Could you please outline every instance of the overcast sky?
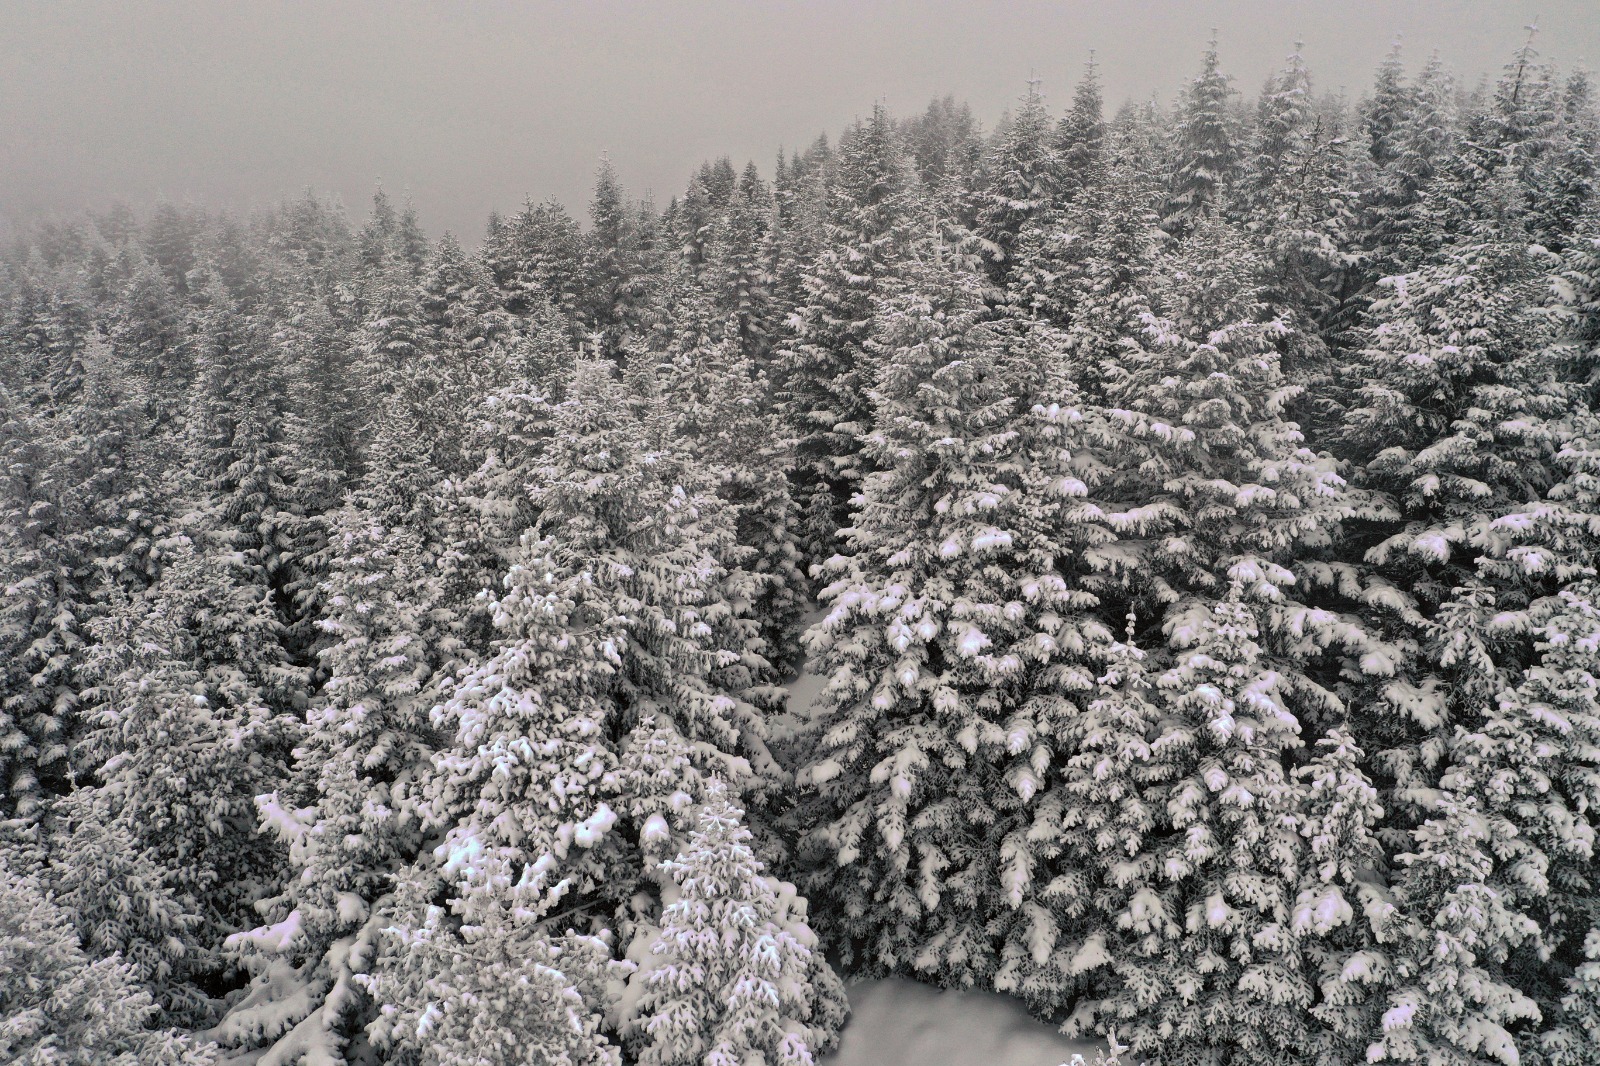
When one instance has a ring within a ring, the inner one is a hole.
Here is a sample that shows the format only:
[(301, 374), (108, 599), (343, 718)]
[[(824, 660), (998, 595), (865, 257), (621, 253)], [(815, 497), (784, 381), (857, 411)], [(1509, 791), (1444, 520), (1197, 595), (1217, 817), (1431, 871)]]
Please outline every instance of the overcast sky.
[(1066, 101), (1091, 47), (1101, 62), (1108, 105), (1157, 93), (1165, 101), (1194, 69), (1209, 29), (1218, 29), (1223, 66), (1252, 94), (1300, 38), (1318, 86), (1361, 95), (1395, 34), (1401, 34), (1414, 69), (1433, 48), (1467, 81), (1500, 68), (1536, 17), (1541, 51), (1564, 68), (1600, 61), (1600, 4), (1595, 0), (1292, 0), (919, 3), (864, 0), (510, 3), (185, 0), (171, 3), (0, 0), (0, 215), (104, 205), (117, 197), (142, 208), (160, 197), (247, 208), (311, 186), (335, 194), (362, 216), (375, 183), (413, 198), (430, 233), (451, 229), (475, 243), (489, 209), (514, 210), (526, 196), (560, 199), (581, 214), (599, 156), (607, 151), (633, 194), (651, 190), (663, 205), (704, 157), (754, 158), (769, 176), (776, 149), (836, 132), (881, 99), (899, 114), (920, 110), (932, 96), (953, 92), (989, 127), (1036, 74), (1057, 110)]

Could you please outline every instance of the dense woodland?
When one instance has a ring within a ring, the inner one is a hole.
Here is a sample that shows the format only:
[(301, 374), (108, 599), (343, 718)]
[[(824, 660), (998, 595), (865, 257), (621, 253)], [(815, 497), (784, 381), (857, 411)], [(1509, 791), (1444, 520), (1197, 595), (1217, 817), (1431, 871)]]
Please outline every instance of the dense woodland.
[[(476, 252), (379, 193), (361, 221), (312, 193), (246, 217), (166, 204), (34, 226), (4, 249), (0, 295), (0, 1060), (23, 1063), (268, 1064), (804, 1064), (829, 1051), (847, 1014), (843, 978), (888, 974), (1010, 993), (1070, 1031), (1115, 1032), (1137, 1061), (1170, 1064), (1600, 1064), (1600, 207), (1595, 192), (1600, 123), (1591, 80), (1544, 64), (1530, 44), (1476, 88), (1395, 52), (1358, 101), (1320, 94), (1298, 54), (1255, 95), (1233, 89), (1212, 45), (1175, 102), (1104, 109), (1092, 63), (1060, 113), (1032, 86), (992, 132), (949, 98), (908, 119), (876, 109), (837, 138), (779, 154), (774, 174), (711, 161), (666, 205), (632, 200), (602, 163), (585, 225), (555, 202), (492, 218)], [(813, 716), (786, 713), (784, 686), (806, 660), (827, 683)]]

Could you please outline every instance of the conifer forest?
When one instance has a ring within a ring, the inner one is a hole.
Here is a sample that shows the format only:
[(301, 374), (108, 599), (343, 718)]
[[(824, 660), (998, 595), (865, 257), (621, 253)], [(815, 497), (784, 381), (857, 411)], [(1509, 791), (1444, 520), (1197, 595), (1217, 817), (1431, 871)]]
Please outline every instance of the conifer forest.
[[(245, 214), (165, 203), (93, 211), (20, 228), (0, 251), (0, 1058), (32, 1066), (600, 1066), (824, 1065), (848, 1019), (847, 982), (882, 977), (1005, 994), (1065, 1033), (1113, 1041), (1127, 1066), (1598, 1066), (1600, 1037), (1600, 88), (1542, 59), (1531, 39), (1479, 84), (1398, 47), (1365, 85), (1330, 94), (1296, 54), (1256, 93), (1202, 43), (1175, 99), (1107, 107), (1094, 62), (1055, 99), (1019, 77), (1015, 105), (988, 129), (952, 97), (909, 115), (884, 108), (769, 165), (708, 161), (665, 203), (634, 197), (602, 161), (586, 212), (534, 200), (467, 239), (429, 235), (399, 194), (350, 211), (312, 191)], [(800, 675), (821, 691), (808, 705), (788, 698)]]

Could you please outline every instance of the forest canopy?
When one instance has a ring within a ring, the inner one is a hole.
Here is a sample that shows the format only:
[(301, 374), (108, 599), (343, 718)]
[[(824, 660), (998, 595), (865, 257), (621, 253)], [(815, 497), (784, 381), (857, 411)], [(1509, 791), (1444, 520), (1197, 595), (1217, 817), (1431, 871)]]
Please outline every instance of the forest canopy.
[[(891, 975), (1010, 994), (1069, 1033), (1114, 1033), (1150, 1066), (1600, 1064), (1600, 200), (1600, 115), (1589, 76), (1547, 65), (1529, 42), (1477, 89), (1394, 51), (1358, 100), (1321, 93), (1298, 53), (1255, 94), (1234, 88), (1213, 41), (1175, 103), (1105, 108), (1093, 62), (1059, 110), (1032, 84), (993, 131), (949, 97), (908, 118), (884, 110), (762, 168), (711, 160), (664, 206), (631, 198), (603, 163), (584, 224), (553, 201), (492, 218), (474, 251), (379, 190), (363, 220), (312, 193), (245, 216), (168, 203), (34, 225), (2, 250), (0, 267), (0, 1060), (30, 1063), (490, 1064), (803, 1065), (831, 1050), (848, 1013), (843, 978)], [(789, 710), (786, 687), (803, 667), (824, 680), (814, 708)]]

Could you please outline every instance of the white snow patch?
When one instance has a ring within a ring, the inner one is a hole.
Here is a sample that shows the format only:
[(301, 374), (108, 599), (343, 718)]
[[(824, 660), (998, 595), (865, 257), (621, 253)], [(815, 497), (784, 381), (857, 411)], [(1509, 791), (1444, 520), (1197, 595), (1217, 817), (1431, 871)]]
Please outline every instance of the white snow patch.
[(995, 993), (944, 991), (901, 978), (852, 983), (847, 990), (852, 1013), (836, 1052), (819, 1060), (826, 1066), (1061, 1066), (1078, 1053), (1092, 1062), (1099, 1043), (1061, 1036), (1052, 1025), (1031, 1018), (1018, 1000)]
[(575, 835), (575, 842), (582, 848), (593, 848), (617, 821), (617, 817), (607, 804), (601, 803), (594, 813), (584, 822), (578, 826)]
[(649, 816), (641, 830), (641, 840), (645, 843), (664, 843), (670, 840), (671, 832), (666, 819), (659, 813), (654, 813)]
[[(813, 664), (808, 660), (802, 667), (800, 673), (783, 686), (788, 694), (784, 712), (768, 720), (771, 742), (776, 743), (792, 739), (812, 723), (815, 717), (814, 707), (827, 685), (827, 675), (813, 671)], [(817, 624), (826, 616), (826, 609), (817, 609), (803, 619), (808, 628)]]

